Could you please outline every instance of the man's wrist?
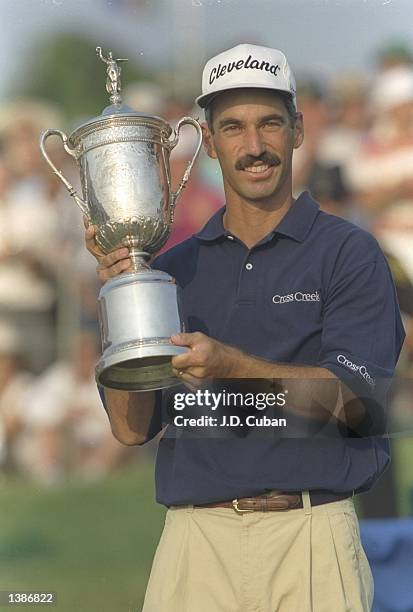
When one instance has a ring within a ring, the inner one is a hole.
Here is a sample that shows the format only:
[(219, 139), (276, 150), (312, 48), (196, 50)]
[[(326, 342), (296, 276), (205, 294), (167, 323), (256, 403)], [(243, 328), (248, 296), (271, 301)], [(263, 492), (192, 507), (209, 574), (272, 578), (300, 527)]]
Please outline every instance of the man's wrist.
[(251, 377), (251, 367), (255, 358), (247, 354), (236, 348), (224, 345), (225, 349), (228, 353), (227, 359), (226, 361), (227, 365), (224, 373), (226, 378), (231, 378), (235, 379), (240, 378), (246, 378)]

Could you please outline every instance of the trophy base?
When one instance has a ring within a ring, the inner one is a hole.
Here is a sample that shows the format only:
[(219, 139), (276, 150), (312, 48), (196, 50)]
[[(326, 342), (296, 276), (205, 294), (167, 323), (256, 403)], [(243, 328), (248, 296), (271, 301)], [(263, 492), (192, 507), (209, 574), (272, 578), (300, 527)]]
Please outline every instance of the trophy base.
[(171, 360), (173, 356), (187, 352), (187, 348), (174, 345), (171, 340), (171, 335), (184, 331), (180, 310), (180, 290), (172, 277), (164, 272), (144, 267), (140, 270), (123, 274), (110, 280), (101, 289), (98, 302), (98, 308), (103, 350), (103, 354), (96, 367), (96, 380), (101, 386), (128, 391), (148, 391), (172, 387), (182, 383), (172, 373)]
[(130, 391), (147, 391), (167, 388), (182, 384), (182, 382), (174, 376), (171, 366), (171, 357), (186, 352), (184, 348), (175, 346), (165, 339), (165, 343), (154, 346), (140, 347), (132, 347), (119, 354), (110, 355), (105, 359), (101, 359), (96, 368), (96, 379), (99, 384), (105, 387)]

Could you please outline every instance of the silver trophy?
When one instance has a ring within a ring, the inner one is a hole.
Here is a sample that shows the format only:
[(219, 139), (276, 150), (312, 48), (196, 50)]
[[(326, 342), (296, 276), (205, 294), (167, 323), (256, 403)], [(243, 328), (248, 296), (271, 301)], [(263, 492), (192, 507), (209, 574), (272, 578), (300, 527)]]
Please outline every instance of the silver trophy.
[[(132, 273), (124, 273), (106, 283), (101, 290), (97, 301), (103, 353), (96, 367), (96, 379), (103, 386), (118, 389), (140, 391), (170, 387), (178, 382), (171, 370), (171, 357), (187, 350), (172, 344), (169, 336), (184, 330), (180, 309), (179, 289), (173, 278), (165, 272), (151, 269), (147, 261), (165, 244), (170, 233), (177, 198), (186, 184), (202, 143), (202, 129), (195, 119), (188, 117), (181, 118), (174, 131), (164, 119), (136, 112), (122, 104), (120, 89), (121, 59), (114, 60), (111, 51), (106, 58), (97, 46), (98, 57), (107, 64), (106, 88), (110, 96), (111, 105), (104, 109), (102, 115), (80, 126), (68, 137), (58, 129), (50, 129), (41, 134), (40, 145), (42, 154), (53, 171), (61, 180), (83, 213), (96, 228), (96, 241), (105, 253), (124, 246), (129, 247), (133, 269)], [(172, 192), (169, 159), (171, 151), (178, 144), (180, 128), (186, 124), (192, 125), (198, 133), (198, 142), (193, 156), (176, 191)], [(53, 135), (59, 136), (67, 153), (79, 164), (83, 199), (48, 157), (45, 147), (46, 139)]]

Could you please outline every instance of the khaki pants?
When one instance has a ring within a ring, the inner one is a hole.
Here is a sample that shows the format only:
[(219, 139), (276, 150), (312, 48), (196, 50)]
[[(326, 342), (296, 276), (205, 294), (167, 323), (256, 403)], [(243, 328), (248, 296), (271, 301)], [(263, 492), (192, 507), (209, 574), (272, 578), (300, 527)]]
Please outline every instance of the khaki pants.
[(252, 512), (238, 515), (233, 509), (180, 507), (168, 509), (165, 526), (157, 549), (147, 589), (143, 612), (366, 612), (371, 610), (373, 595), (373, 581), (369, 565), (361, 545), (357, 518), (352, 499), (311, 507), (308, 492), (303, 492), (304, 508), (286, 511)]

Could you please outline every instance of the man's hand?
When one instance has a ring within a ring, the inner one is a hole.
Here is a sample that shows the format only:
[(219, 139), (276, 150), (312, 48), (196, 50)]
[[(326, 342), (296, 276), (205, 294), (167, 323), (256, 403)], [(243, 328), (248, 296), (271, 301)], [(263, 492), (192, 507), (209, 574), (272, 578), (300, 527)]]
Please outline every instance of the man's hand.
[(175, 345), (185, 347), (189, 349), (185, 354), (177, 355), (172, 358), (172, 365), (174, 374), (180, 377), (183, 381), (195, 386), (203, 379), (208, 378), (230, 378), (235, 370), (237, 364), (242, 355), (240, 351), (210, 338), (201, 332), (193, 333), (180, 333), (172, 336), (171, 339)]
[(84, 217), (85, 233), (85, 239), (87, 250), (94, 256), (98, 263), (97, 270), (98, 276), (102, 284), (103, 284), (110, 279), (132, 269), (131, 266), (131, 261), (129, 257), (129, 249), (124, 247), (115, 250), (110, 253), (105, 254), (97, 244), (95, 238), (96, 231), (94, 225), (89, 225), (87, 219)]

